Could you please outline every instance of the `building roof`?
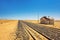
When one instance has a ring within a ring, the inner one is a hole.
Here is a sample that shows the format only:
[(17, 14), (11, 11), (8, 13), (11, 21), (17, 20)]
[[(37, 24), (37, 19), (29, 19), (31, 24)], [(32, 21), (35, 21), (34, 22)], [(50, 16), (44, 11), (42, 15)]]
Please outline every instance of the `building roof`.
[(51, 20), (45, 16), (43, 17), (41, 17), (47, 20)]

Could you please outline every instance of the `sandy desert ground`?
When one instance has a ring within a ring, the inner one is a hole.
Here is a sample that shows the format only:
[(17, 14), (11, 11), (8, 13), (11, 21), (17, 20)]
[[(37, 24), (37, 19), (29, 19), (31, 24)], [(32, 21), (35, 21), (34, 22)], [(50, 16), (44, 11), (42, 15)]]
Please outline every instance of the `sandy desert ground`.
[[(0, 40), (14, 40), (14, 39), (16, 35), (15, 33), (17, 28), (18, 22), (18, 20), (0, 20)], [(53, 26), (55, 28), (56, 28), (60, 29), (60, 24), (59, 26), (60, 22), (60, 21), (55, 21), (54, 24), (54, 26), (53, 25), (44, 25), (47, 26), (52, 27)], [(34, 20), (23, 20), (27, 22), (38, 23), (40, 21)], [(45, 24), (40, 24), (43, 25)]]
[(54, 27), (55, 25), (55, 27), (60, 29), (60, 21), (55, 21)]
[(0, 40), (12, 40), (10, 39), (14, 40), (12, 39), (16, 37), (12, 36), (16, 34), (13, 33), (15, 33), (17, 26), (18, 21), (16, 20), (0, 20)]

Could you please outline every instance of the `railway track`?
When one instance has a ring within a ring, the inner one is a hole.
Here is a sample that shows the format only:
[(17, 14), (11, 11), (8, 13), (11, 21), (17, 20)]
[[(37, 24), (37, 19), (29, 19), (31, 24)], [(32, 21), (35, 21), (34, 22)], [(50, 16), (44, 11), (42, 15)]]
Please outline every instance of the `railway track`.
[(60, 40), (60, 29), (52, 28), (44, 26), (43, 26), (36, 24), (27, 22), (21, 21), (19, 19), (18, 24), (16, 35), (16, 38), (13, 40)]
[(34, 40), (49, 40), (43, 36), (31, 28), (27, 25), (23, 23), (22, 23), (25, 30), (30, 34), (33, 39)]

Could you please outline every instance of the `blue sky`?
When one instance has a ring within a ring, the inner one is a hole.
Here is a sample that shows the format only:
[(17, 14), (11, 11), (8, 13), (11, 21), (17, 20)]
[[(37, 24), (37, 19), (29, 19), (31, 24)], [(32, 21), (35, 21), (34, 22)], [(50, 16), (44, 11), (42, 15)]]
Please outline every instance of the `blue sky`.
[(32, 19), (30, 20), (38, 19), (38, 15), (37, 17), (38, 13), (40, 18), (43, 16), (50, 16), (55, 18), (56, 19), (60, 19), (60, 0), (0, 0), (0, 19), (16, 19), (25, 20)]

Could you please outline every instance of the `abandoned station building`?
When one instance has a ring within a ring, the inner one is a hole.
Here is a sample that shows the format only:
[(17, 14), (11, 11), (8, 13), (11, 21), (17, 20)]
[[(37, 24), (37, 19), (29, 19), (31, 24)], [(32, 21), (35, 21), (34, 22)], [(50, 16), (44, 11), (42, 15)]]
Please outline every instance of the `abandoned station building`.
[(40, 19), (40, 23), (43, 24), (47, 24), (54, 25), (54, 19), (53, 18), (49, 18), (49, 15), (48, 17), (44, 16)]

